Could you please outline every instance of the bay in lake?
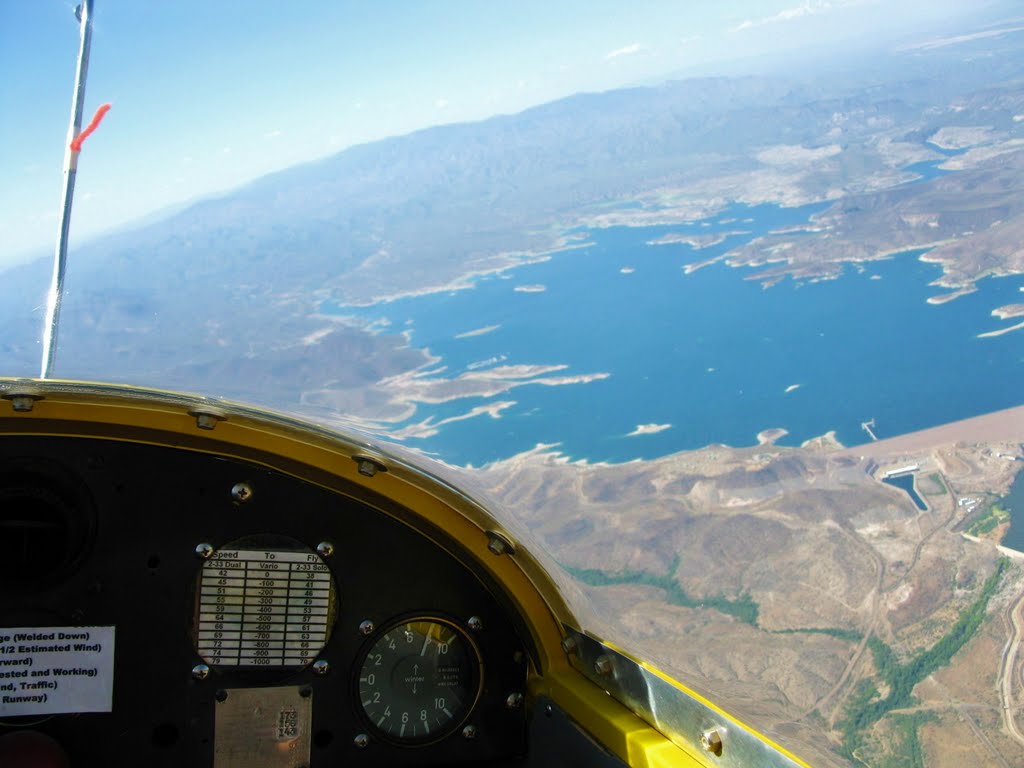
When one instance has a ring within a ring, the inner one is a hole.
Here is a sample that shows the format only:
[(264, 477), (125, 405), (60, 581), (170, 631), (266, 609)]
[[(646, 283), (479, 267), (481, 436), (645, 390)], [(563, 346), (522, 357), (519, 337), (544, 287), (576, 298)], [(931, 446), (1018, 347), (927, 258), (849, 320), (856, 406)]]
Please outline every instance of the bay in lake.
[[(356, 317), (361, 322), (409, 333), (412, 344), (440, 357), (444, 378), (511, 365), (565, 365), (555, 376), (609, 375), (587, 383), (520, 386), (492, 398), (467, 397), (437, 404), (419, 403), (416, 414), (397, 428), (432, 417), (434, 423), (466, 415), (472, 408), (498, 400), (516, 402), (494, 418), (485, 414), (443, 424), (436, 435), (407, 441), (454, 463), (478, 465), (550, 443), (574, 459), (617, 462), (654, 457), (710, 444), (751, 445), (762, 430), (779, 427), (789, 431), (779, 444), (796, 445), (833, 429), (847, 446), (868, 440), (860, 423), (873, 418), (880, 439), (1020, 404), (1024, 354), (1024, 330), (984, 339), (977, 335), (1013, 324), (991, 317), (992, 308), (1022, 301), (1022, 277), (981, 280), (978, 292), (935, 306), (925, 300), (944, 291), (927, 285), (942, 274), (936, 266), (918, 261), (918, 250), (883, 261), (848, 266), (840, 279), (816, 282), (787, 279), (768, 289), (746, 278), (756, 271), (718, 263), (684, 275), (684, 266), (716, 256), (771, 230), (805, 224), (822, 207), (733, 206), (713, 218), (684, 225), (585, 230), (589, 247), (565, 250), (544, 261), (477, 278), (472, 288), (398, 299), (360, 308), (325, 303), (324, 311)], [(704, 235), (742, 231), (701, 250), (686, 244), (652, 245), (648, 242), (670, 233)]]

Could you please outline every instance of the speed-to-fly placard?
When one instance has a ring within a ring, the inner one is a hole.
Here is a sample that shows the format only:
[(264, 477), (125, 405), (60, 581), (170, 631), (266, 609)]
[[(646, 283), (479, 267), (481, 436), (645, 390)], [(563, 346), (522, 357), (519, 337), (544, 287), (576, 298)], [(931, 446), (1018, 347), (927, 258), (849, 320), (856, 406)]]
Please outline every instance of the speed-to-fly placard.
[(218, 551), (203, 566), (199, 588), (199, 603), (196, 641), (198, 654), (211, 666), (302, 667), (312, 662), (327, 640), (334, 585), (328, 567), (318, 555), (305, 552), (231, 549)]

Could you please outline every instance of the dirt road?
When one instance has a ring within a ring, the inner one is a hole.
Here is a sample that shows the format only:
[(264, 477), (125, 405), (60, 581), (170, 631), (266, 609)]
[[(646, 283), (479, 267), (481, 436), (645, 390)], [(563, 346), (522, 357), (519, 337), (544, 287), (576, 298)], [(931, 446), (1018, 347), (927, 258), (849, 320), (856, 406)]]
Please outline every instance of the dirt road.
[(1024, 593), (1018, 599), (1009, 606), (1006, 612), (1006, 616), (1010, 629), (1010, 636), (1003, 651), (999, 677), (1000, 700), (1004, 724), (1008, 733), (1020, 744), (1024, 747), (1024, 736), (1017, 726), (1014, 710), (1015, 704), (1013, 691), (1017, 656), (1024, 631), (1024, 624), (1021, 617), (1021, 608), (1024, 603)]

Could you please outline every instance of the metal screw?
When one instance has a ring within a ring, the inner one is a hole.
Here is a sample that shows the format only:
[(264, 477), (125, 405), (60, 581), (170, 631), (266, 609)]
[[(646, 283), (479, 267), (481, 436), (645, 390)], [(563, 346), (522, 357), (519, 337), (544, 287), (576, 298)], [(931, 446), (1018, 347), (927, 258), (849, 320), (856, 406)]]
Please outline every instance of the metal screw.
[(210, 673), (210, 667), (203, 663), (194, 666), (191, 672), (193, 679), (200, 680), (204, 680), (208, 678)]
[(491, 530), (487, 532), (489, 551), (496, 555), (501, 555), (505, 554), (514, 555), (516, 550), (515, 544), (505, 535), (499, 532)]
[(358, 464), (358, 472), (363, 475), (369, 477), (373, 477), (379, 472), (387, 472), (387, 466), (377, 458), (365, 455), (356, 455), (351, 458)]
[(507, 708), (511, 710), (516, 710), (520, 709), (523, 703), (523, 694), (518, 692), (513, 692), (508, 695), (505, 702)]
[(215, 697), (218, 702), (224, 702), (228, 698), (228, 694), (226, 690), (222, 689), (218, 689), (215, 694)]
[(359, 623), (359, 632), (364, 635), (369, 635), (373, 633), (375, 629), (374, 623), (370, 620), (365, 620)]
[(578, 645), (576, 639), (571, 636), (566, 636), (561, 642), (562, 650), (568, 655), (575, 654), (578, 650)]
[(319, 659), (313, 663), (312, 668), (314, 673), (322, 676), (327, 674), (330, 670), (330, 665), (328, 661), (323, 659)]
[(11, 401), (12, 407), (15, 412), (31, 412), (34, 408), (34, 402), (43, 398), (37, 395), (18, 393), (20, 394), (8, 394), (3, 397)]
[(544, 712), (545, 716), (549, 718), (553, 716), (553, 708), (551, 704), (547, 704), (544, 708)]
[(251, 500), (254, 494), (252, 487), (248, 483), (240, 482), (234, 485), (231, 489), (231, 496), (236, 502), (243, 503)]
[(721, 755), (723, 748), (723, 744), (722, 733), (720, 729), (715, 728), (702, 732), (700, 739), (704, 750), (717, 756)]
[(329, 557), (333, 555), (335, 550), (333, 543), (326, 541), (321, 541), (316, 548), (317, 552), (323, 557)]
[(602, 654), (595, 659), (594, 668), (598, 675), (605, 676), (610, 676), (614, 671), (613, 657), (608, 654)]
[(189, 411), (189, 415), (195, 416), (197, 428), (208, 430), (213, 430), (219, 422), (228, 418), (223, 413), (212, 410), (196, 410)]
[(471, 616), (467, 621), (467, 625), (469, 629), (475, 632), (478, 632), (482, 630), (484, 626), (483, 622), (481, 618), (477, 616)]
[(478, 731), (475, 725), (470, 724), (465, 726), (462, 730), (462, 736), (467, 740), (475, 740), (478, 734)]
[(195, 548), (196, 555), (203, 559), (209, 559), (214, 554), (215, 550), (211, 544), (205, 542), (198, 544)]
[(369, 736), (365, 733), (359, 733), (354, 737), (353, 741), (354, 747), (361, 749), (365, 749), (369, 745), (370, 741)]
[(312, 695), (313, 691), (312, 686), (308, 685), (304, 685), (299, 688), (299, 693), (300, 697), (304, 698), (308, 698)]

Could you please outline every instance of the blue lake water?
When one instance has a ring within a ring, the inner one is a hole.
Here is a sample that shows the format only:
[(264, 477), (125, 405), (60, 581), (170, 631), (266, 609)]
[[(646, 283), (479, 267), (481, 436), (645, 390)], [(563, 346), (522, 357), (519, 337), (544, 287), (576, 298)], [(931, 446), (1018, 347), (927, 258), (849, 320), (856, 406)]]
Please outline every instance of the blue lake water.
[(1010, 527), (1002, 543), (1003, 545), (1016, 550), (1024, 552), (1024, 470), (1018, 472), (1015, 481), (1011, 487), (1008, 495), (999, 503), (1010, 512), (1011, 518)]
[[(772, 229), (802, 224), (823, 207), (735, 206), (703, 222), (662, 227), (617, 227), (586, 232), (592, 245), (555, 254), (550, 260), (479, 278), (472, 289), (405, 298), (360, 309), (326, 304), (323, 310), (359, 317), (364, 323), (390, 322), (390, 330), (408, 330), (412, 343), (440, 357), (446, 379), (500, 365), (566, 365), (556, 376), (608, 373), (608, 379), (560, 386), (524, 385), (491, 398), (464, 398), (438, 404), (420, 404), (410, 423), (456, 417), (494, 401), (516, 401), (497, 418), (484, 415), (445, 424), (437, 435), (408, 442), (454, 462), (480, 464), (552, 442), (573, 459), (620, 462), (715, 444), (752, 445), (761, 430), (779, 426), (790, 432), (779, 444), (795, 445), (831, 430), (848, 446), (868, 440), (860, 424), (874, 417), (876, 434), (882, 438), (1020, 404), (1024, 356), (1024, 330), (979, 340), (976, 334), (1011, 325), (989, 315), (996, 306), (1021, 301), (1022, 277), (983, 280), (977, 293), (935, 306), (925, 300), (943, 291), (927, 286), (941, 274), (937, 267), (917, 261), (918, 250), (884, 261), (848, 267), (841, 279), (817, 282), (785, 280), (768, 289), (746, 278), (758, 270), (715, 264), (685, 275), (682, 267), (720, 254)], [(647, 242), (667, 233), (709, 234), (740, 229), (748, 232), (699, 251), (682, 244), (651, 246)], [(672, 425), (657, 432), (627, 436), (643, 424)], [(495, 325), (492, 332), (459, 338), (459, 334)], [(516, 286), (545, 286), (541, 292), (515, 291)]]
[(923, 511), (927, 510), (927, 506), (914, 487), (914, 476), (910, 474), (889, 478), (883, 478), (882, 482), (898, 488), (906, 492), (910, 499), (919, 509)]
[(908, 165), (903, 170), (917, 174), (918, 178), (906, 184), (920, 184), (954, 172), (939, 167), (948, 159), (966, 153), (968, 148), (951, 149), (930, 145), (931, 150), (941, 155), (940, 159), (923, 161)]
[(925, 161), (909, 165), (905, 170), (910, 171), (919, 176), (912, 181), (906, 183), (910, 184), (920, 184), (947, 175), (952, 172), (939, 167), (946, 159), (941, 160)]

